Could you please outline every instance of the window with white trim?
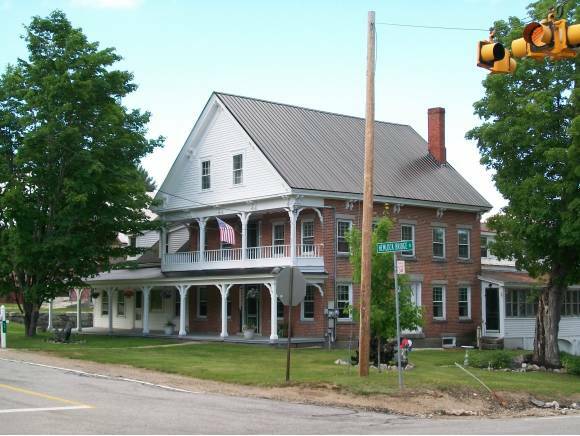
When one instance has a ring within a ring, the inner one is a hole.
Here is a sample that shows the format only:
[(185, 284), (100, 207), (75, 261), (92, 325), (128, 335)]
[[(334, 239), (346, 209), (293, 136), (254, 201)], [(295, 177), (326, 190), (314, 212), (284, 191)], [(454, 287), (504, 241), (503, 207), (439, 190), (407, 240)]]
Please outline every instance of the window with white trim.
[(459, 319), (471, 319), (471, 288), (468, 286), (460, 286), (458, 290), (458, 307)]
[(197, 293), (197, 318), (207, 318), (208, 310), (207, 288), (203, 287), (199, 287)]
[(314, 318), (315, 306), (314, 301), (315, 303), (315, 294), (316, 288), (311, 285), (307, 285), (304, 299), (301, 305), (301, 320), (313, 320)]
[(202, 161), (201, 166), (201, 186), (202, 190), (207, 190), (211, 188), (211, 162), (208, 160), (204, 161)]
[(567, 290), (563, 293), (562, 310), (562, 316), (580, 316), (580, 290)]
[(243, 154), (238, 154), (233, 156), (233, 183), (234, 185), (238, 185), (243, 183)]
[(458, 229), (458, 258), (465, 260), (470, 258), (470, 230), (466, 229)]
[(434, 227), (432, 230), (432, 254), (434, 258), (445, 258), (445, 229), (441, 227)]
[(302, 253), (312, 253), (314, 250), (314, 220), (303, 220), (301, 224), (301, 237)]
[(277, 302), (277, 317), (280, 321), (281, 320), (284, 318), (284, 305), (280, 300), (278, 297)]
[(404, 256), (415, 256), (415, 226), (411, 224), (401, 224), (401, 240), (409, 240), (413, 241), (413, 248), (410, 250), (400, 252)]
[(346, 237), (347, 233), (351, 230), (352, 225), (352, 221), (348, 220), (337, 220), (337, 252), (344, 254), (349, 254), (350, 250), (348, 242)]
[(336, 288), (337, 308), (339, 309), (339, 313), (338, 320), (351, 320), (352, 318), (350, 311), (350, 307), (352, 306), (352, 284), (337, 284)]
[(482, 235), (480, 238), (480, 254), (481, 258), (487, 258), (489, 254), (488, 243), (488, 237)]
[(227, 318), (231, 318), (232, 314), (232, 299), (231, 292), (228, 292), (228, 294), (226, 300), (226, 306)]
[(445, 286), (433, 286), (432, 291), (433, 316), (433, 320), (445, 320), (446, 316), (445, 297)]
[(106, 291), (102, 291), (101, 294), (101, 315), (103, 316), (107, 316), (109, 312), (108, 303), (108, 292)]
[(117, 291), (117, 317), (125, 317), (125, 296), (123, 291)]
[(536, 315), (538, 303), (537, 299), (529, 290), (523, 289), (507, 289), (505, 293), (505, 307), (506, 317), (527, 318), (532, 318)]
[(280, 256), (284, 256), (285, 234), (285, 225), (283, 222), (278, 224), (273, 224), (272, 234), (272, 238), (274, 247), (274, 254)]

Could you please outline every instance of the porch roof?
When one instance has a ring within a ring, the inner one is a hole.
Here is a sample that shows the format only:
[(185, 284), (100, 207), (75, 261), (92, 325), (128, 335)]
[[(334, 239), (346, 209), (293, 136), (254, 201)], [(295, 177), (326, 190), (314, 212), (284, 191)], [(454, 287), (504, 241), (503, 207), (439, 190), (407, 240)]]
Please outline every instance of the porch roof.
[(508, 288), (521, 287), (546, 287), (546, 281), (543, 277), (537, 279), (530, 276), (527, 272), (515, 271), (493, 271), (485, 270), (477, 277), (482, 281), (491, 282)]

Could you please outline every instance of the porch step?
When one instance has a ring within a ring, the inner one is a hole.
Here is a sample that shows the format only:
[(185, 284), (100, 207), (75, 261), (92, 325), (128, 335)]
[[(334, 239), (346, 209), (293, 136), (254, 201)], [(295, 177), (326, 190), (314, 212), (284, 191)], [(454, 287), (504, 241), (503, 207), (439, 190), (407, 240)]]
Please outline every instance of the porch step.
[(480, 339), (480, 348), (484, 350), (496, 350), (503, 349), (504, 347), (504, 338), (500, 338), (487, 336), (482, 336)]

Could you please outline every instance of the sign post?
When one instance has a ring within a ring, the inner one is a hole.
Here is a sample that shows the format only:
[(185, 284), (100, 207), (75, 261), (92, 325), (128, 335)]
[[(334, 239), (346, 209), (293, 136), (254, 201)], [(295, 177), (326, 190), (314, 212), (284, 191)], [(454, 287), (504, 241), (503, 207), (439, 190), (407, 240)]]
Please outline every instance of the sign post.
[(393, 252), (393, 269), (395, 293), (396, 317), (397, 342), (398, 380), (400, 389), (403, 390), (403, 382), (401, 358), (401, 345), (400, 322), (399, 296), (398, 275), (400, 273), (405, 274), (405, 267), (404, 262), (397, 262), (397, 251), (409, 251), (413, 249), (413, 240), (401, 240), (403, 241), (378, 243), (377, 246), (377, 253), (384, 253)]
[(7, 345), (6, 342), (6, 338), (7, 324), (5, 306), (3, 305), (1, 306), (0, 307), (0, 324), (1, 322), (0, 329), (1, 333), (0, 334), (0, 347), (1, 349), (5, 349)]

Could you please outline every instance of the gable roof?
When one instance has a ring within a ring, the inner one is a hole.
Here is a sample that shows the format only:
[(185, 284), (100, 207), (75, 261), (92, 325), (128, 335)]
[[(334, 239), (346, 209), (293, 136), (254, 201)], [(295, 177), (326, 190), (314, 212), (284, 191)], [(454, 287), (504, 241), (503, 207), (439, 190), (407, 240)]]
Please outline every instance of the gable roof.
[[(291, 188), (309, 190), (360, 194), (363, 190), (364, 140), (365, 119), (361, 118), (310, 109), (251, 98), (216, 92), (214, 93), (281, 175)], [(472, 206), (484, 209), (492, 209), (490, 204), (449, 164), (439, 165), (428, 152), (427, 143), (411, 126), (377, 121), (375, 125), (375, 195), (379, 196)]]

